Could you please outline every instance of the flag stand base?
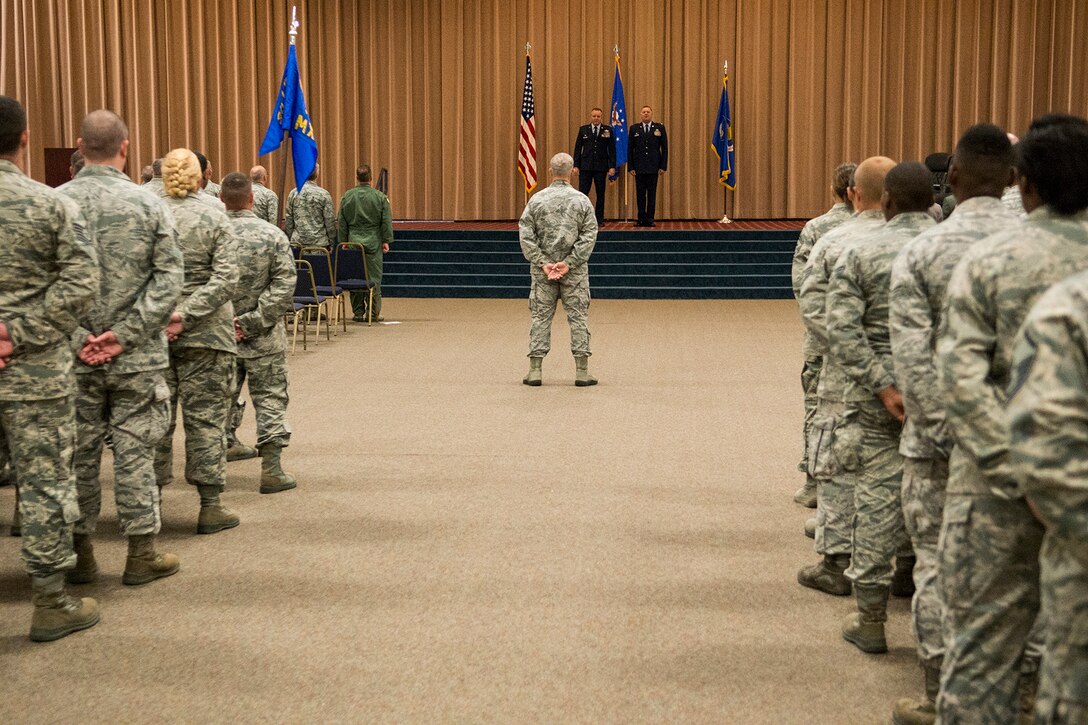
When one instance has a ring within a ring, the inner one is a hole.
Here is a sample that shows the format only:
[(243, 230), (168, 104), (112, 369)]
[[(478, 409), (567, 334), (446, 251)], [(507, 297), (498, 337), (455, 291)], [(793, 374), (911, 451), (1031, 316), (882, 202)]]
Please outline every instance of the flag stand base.
[(722, 219), (718, 221), (722, 224), (727, 224), (732, 223), (732, 221), (727, 215), (723, 215)]

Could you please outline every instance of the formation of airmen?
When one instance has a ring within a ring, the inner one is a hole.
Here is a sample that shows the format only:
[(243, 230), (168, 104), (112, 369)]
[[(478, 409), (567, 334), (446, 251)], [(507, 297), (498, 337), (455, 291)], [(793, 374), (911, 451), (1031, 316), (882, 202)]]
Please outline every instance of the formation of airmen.
[[(101, 508), (100, 468), (104, 445), (112, 446), (119, 527), (129, 543), (122, 583), (139, 586), (179, 571), (179, 557), (154, 548), (161, 523), (161, 490), (173, 477), (172, 443), (178, 404), (182, 405), (185, 434), (185, 478), (199, 493), (198, 534), (213, 534), (239, 525), (239, 517), (221, 502), (227, 460), (261, 456), (260, 493), (276, 493), (296, 488), (296, 479), (282, 469), (282, 451), (290, 442), (284, 315), (295, 291), (296, 270), (286, 235), (275, 225), (275, 195), (263, 190), (262, 174), (229, 173), (213, 188), (210, 163), (201, 155), (179, 147), (154, 164), (148, 184), (139, 187), (124, 174), (130, 135), (122, 119), (108, 110), (93, 111), (83, 119), (78, 133), (82, 167), (71, 181), (55, 190), (27, 178), (27, 113), (17, 101), (0, 95), (0, 392), (0, 432), (18, 484), (15, 532), (22, 536), (22, 555), (34, 589), (30, 639), (48, 642), (97, 624), (100, 615), (94, 599), (69, 596), (65, 586), (92, 583), (99, 573), (92, 542)], [(256, 449), (242, 445), (234, 435), (241, 417), (237, 397), (246, 378), (257, 422)]]
[(875, 157), (837, 167), (833, 177), (834, 207), (805, 226), (794, 257), (793, 280), (804, 323), (805, 483), (794, 499), (818, 511), (806, 527), (822, 560), (798, 571), (799, 584), (831, 595), (855, 597), (856, 607), (843, 623), (842, 638), (868, 654), (888, 652), (884, 627), (889, 596), (912, 596), (912, 625), (924, 678), (924, 697), (895, 703), (894, 723), (1088, 723), (1088, 120), (1054, 113), (1034, 120), (1022, 141), (989, 123), (970, 127), (956, 144), (948, 176), (955, 203), (948, 218), (937, 224), (932, 175), (922, 164)]

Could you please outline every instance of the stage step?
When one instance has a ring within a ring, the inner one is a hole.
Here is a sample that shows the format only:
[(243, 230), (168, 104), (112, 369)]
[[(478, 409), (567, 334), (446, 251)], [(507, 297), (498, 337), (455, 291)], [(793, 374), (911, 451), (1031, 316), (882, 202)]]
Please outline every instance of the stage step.
[[(790, 268), (798, 231), (707, 232), (703, 231), (601, 232), (590, 262), (591, 293), (598, 299), (783, 299), (792, 297)], [(530, 282), (528, 264), (522, 256), (516, 231), (443, 231), (398, 229), (392, 251), (384, 261), (383, 294), (390, 297), (476, 297), (513, 298), (528, 297)]]

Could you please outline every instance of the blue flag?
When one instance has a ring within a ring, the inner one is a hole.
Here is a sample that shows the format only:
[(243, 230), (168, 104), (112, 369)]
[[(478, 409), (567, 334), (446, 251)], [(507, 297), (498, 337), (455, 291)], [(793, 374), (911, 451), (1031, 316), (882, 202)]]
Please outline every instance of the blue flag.
[(736, 179), (734, 136), (728, 93), (728, 74), (724, 74), (723, 79), (723, 86), (712, 139), (712, 147), (719, 158), (719, 183), (730, 189), (735, 189)]
[(265, 155), (279, 148), (285, 131), (289, 132), (292, 142), (292, 151), (294, 175), (297, 190), (301, 191), (303, 185), (315, 168), (318, 156), (318, 149), (311, 120), (307, 112), (303, 91), (301, 86), (295, 44), (289, 46), (289, 53), (277, 100), (268, 129), (258, 154)]
[(612, 176), (613, 181), (620, 173), (620, 168), (627, 162), (628, 142), (628, 130), (624, 94), (621, 76), (619, 54), (615, 56), (616, 67), (611, 105), (610, 117), (616, 146), (616, 175)]

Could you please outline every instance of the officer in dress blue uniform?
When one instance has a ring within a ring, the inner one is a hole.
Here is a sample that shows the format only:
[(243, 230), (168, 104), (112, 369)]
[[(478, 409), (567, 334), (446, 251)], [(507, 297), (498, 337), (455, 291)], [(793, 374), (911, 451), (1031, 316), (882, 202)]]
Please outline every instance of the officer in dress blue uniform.
[(575, 141), (573, 154), (574, 164), (574, 172), (578, 177), (578, 190), (587, 196), (592, 185), (596, 185), (596, 196), (595, 213), (598, 226), (604, 223), (605, 191), (606, 176), (612, 176), (615, 172), (615, 139), (611, 126), (603, 123), (603, 110), (594, 106), (591, 112), (590, 123), (579, 128)]
[(663, 124), (652, 121), (652, 109), (648, 106), (642, 106), (640, 113), (641, 121), (630, 127), (628, 138), (628, 169), (635, 177), (638, 218), (636, 226), (655, 226), (654, 219), (658, 177), (667, 170), (668, 147), (666, 131)]

